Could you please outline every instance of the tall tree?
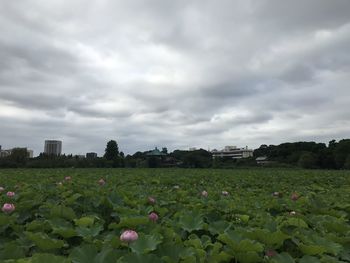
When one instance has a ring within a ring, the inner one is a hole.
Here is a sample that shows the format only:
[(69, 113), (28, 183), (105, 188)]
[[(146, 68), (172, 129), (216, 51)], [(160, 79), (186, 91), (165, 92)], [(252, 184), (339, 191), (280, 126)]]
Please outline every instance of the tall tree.
[(117, 142), (114, 140), (110, 140), (107, 144), (105, 151), (104, 157), (108, 160), (114, 160), (118, 158), (119, 154), (119, 150)]

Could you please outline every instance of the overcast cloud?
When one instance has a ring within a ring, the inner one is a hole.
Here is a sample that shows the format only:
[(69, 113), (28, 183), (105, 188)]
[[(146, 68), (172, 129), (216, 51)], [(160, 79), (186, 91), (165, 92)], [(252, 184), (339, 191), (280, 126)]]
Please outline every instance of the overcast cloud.
[(109, 0), (87, 1), (80, 0), (16, 1), (0, 0), (0, 143), (5, 149), (19, 146), (33, 148), (36, 155), (43, 150), (44, 139), (62, 139), (64, 153), (84, 154), (89, 151), (103, 153), (106, 142), (111, 139), (117, 140), (121, 150), (127, 153), (166, 146), (171, 150), (193, 147), (220, 148), (226, 145), (257, 147), (261, 144), (277, 144), (282, 142), (312, 140), (321, 142), (350, 137), (350, 0), (344, 0), (219, 0)]

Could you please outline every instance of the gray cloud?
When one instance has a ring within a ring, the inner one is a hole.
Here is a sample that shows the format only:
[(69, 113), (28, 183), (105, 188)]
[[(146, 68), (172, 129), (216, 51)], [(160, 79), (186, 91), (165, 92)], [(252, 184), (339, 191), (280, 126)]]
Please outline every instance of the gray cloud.
[(83, 0), (45, 2), (37, 0), (22, 2), (0, 1), (0, 143), (3, 147), (28, 146), (38, 154), (42, 150), (45, 138), (62, 139), (65, 153), (103, 152), (107, 139), (117, 139), (122, 150), (128, 153), (164, 145), (170, 149), (191, 147), (216, 148), (232, 145), (257, 147), (261, 144), (280, 143), (285, 141), (308, 140), (326, 141), (348, 136), (350, 118), (348, 108), (350, 93), (348, 88), (350, 64), (350, 2), (346, 0), (319, 0), (282, 2), (277, 0), (248, 1), (244, 0), (229, 1), (197, 0), (187, 1), (153, 0), (142, 2), (136, 0), (124, 1), (98, 1), (87, 4)]

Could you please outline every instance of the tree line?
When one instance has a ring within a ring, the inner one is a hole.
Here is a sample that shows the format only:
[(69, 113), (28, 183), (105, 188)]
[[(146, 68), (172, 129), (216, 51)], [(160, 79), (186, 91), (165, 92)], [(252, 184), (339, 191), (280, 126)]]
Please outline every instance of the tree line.
[[(10, 156), (0, 158), (0, 168), (68, 168), (72, 167), (77, 168), (115, 168), (119, 167), (136, 168), (164, 168), (169, 167), (192, 168), (226, 168), (249, 167), (265, 166), (272, 167), (297, 167), (309, 169), (350, 169), (350, 138), (338, 141), (332, 140), (326, 145), (325, 143), (307, 142), (284, 143), (277, 145), (268, 145), (264, 144), (254, 150), (253, 157), (241, 159), (223, 158), (213, 158), (211, 152), (202, 149), (191, 151), (175, 150), (169, 154), (166, 147), (163, 148), (160, 155), (151, 155), (151, 151), (137, 152), (131, 155), (125, 155), (120, 151), (116, 140), (111, 140), (107, 143), (103, 157), (89, 158), (81, 158), (80, 156), (66, 155), (55, 156), (42, 153), (37, 157), (29, 159), (25, 148), (14, 148)], [(256, 162), (256, 157), (264, 157), (265, 161), (263, 165)]]

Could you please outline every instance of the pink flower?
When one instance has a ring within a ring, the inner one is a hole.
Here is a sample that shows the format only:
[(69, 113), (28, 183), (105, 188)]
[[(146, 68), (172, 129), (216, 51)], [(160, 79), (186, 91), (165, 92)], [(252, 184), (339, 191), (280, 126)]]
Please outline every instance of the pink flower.
[(226, 191), (222, 191), (222, 195), (224, 196), (228, 196), (230, 194)]
[(104, 183), (106, 183), (104, 179), (101, 178), (98, 182), (98, 184), (102, 186), (106, 184)]
[(150, 216), (148, 216), (151, 221), (155, 223), (158, 219), (159, 218), (157, 214), (154, 212), (153, 212), (148, 215)]
[(201, 196), (206, 198), (208, 196), (208, 192), (204, 190), (201, 192)]
[(14, 197), (15, 196), (15, 192), (9, 192), (11, 191), (7, 192), (7, 197)]
[(66, 176), (65, 179), (66, 181), (70, 181), (72, 179), (71, 176)]
[(0, 187), (0, 193), (4, 191), (6, 189), (4, 187)]
[(132, 230), (126, 230), (121, 234), (120, 239), (123, 242), (130, 243), (135, 241), (138, 239), (138, 235), (137, 232), (136, 232)]
[(292, 192), (291, 199), (293, 201), (297, 201), (299, 199), (299, 195), (295, 192), (293, 194)]
[(2, 211), (5, 213), (10, 213), (14, 211), (15, 209), (15, 208), (14, 204), (5, 203), (2, 208)]
[(265, 254), (267, 257), (272, 257), (277, 255), (277, 252), (274, 250), (270, 249), (266, 251)]
[(148, 202), (153, 205), (156, 203), (156, 199), (153, 197), (148, 197)]

